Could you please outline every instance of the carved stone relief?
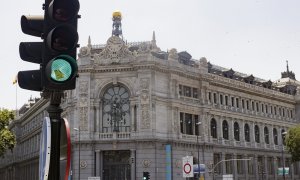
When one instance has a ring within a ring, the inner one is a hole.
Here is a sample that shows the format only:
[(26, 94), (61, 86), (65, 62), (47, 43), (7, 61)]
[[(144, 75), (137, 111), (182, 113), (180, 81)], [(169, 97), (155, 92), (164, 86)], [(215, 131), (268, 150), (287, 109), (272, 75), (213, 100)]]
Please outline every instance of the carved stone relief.
[(88, 116), (87, 111), (88, 113), (88, 108), (86, 107), (81, 107), (79, 108), (80, 126), (81, 130), (88, 130)]
[(142, 120), (141, 124), (141, 128), (146, 129), (150, 128), (150, 104), (149, 87), (149, 81), (151, 81), (147, 78), (142, 78), (144, 79), (140, 79), (140, 86), (141, 92), (140, 96), (141, 108), (141, 120)]

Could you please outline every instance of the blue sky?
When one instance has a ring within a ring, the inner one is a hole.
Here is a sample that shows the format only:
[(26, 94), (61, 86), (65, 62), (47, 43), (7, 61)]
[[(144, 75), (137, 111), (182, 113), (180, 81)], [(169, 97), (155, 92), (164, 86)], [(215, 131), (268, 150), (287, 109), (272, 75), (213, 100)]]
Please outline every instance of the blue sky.
[[(124, 38), (129, 42), (151, 40), (153, 30), (156, 34), (157, 45), (164, 51), (175, 47), (178, 52), (183, 51), (189, 52), (195, 60), (205, 56), (212, 63), (227, 68), (232, 68), (237, 71), (264, 79), (273, 81), (279, 79), (282, 72), (286, 70), (286, 60), (288, 60), (290, 69), (296, 74), (296, 78), (300, 76), (300, 10), (300, 1), (296, 0), (214, 0), (153, 0), (149, 1), (141, 0), (124, 0), (96, 1), (80, 1), (81, 8), (80, 13), (82, 17), (78, 23), (79, 41), (81, 47), (87, 45), (88, 36), (91, 36), (92, 44), (104, 44), (111, 34), (112, 24), (111, 17), (113, 11), (120, 10), (123, 15), (122, 25)], [(39, 98), (39, 93), (18, 88), (16, 94), (16, 86), (11, 83), (19, 70), (38, 69), (38, 65), (22, 61), (19, 57), (18, 46), (21, 41), (40, 41), (40, 39), (26, 35), (21, 32), (20, 19), (22, 15), (43, 15), (42, 4), (45, 1), (27, 0), (25, 1), (9, 1), (0, 7), (0, 14), (4, 23), (1, 27), (1, 49), (2, 63), (0, 80), (1, 84), (0, 107), (12, 109), (21, 107), (31, 96)]]

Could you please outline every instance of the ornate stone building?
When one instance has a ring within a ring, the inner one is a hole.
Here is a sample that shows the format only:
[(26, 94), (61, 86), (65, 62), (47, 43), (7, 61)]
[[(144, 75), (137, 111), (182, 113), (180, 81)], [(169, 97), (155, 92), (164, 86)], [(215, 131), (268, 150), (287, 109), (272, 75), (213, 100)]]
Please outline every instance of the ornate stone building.
[[(78, 56), (79, 72), (75, 90), (65, 92), (62, 104), (63, 116), (67, 118), (70, 124), (72, 133), (72, 180), (84, 179), (95, 176), (100, 176), (101, 180), (132, 179), (142, 179), (143, 172), (149, 172), (151, 179), (161, 180), (170, 177), (174, 180), (183, 179), (182, 158), (186, 156), (193, 156), (194, 164), (200, 163), (206, 165), (205, 179), (219, 178), (224, 174), (232, 174), (235, 179), (246, 180), (266, 179), (277, 180), (284, 178), (276, 173), (279, 166), (289, 167), (289, 173), (285, 179), (300, 179), (299, 170), (299, 163), (291, 163), (290, 157), (284, 149), (284, 134), (290, 127), (299, 123), (300, 112), (299, 105), (300, 100), (299, 89), (300, 83), (295, 79), (295, 74), (287, 69), (280, 80), (273, 82), (263, 80), (252, 75), (247, 75), (233, 70), (220, 67), (209, 62), (204, 57), (199, 60), (192, 59), (191, 55), (185, 51), (179, 52), (174, 48), (165, 53), (157, 46), (154, 32), (151, 41), (132, 43), (128, 43), (122, 39), (121, 18), (120, 13), (114, 13), (113, 20), (113, 30), (105, 45), (92, 45), (90, 37), (87, 46), (81, 48)], [(25, 131), (26, 122), (35, 120), (34, 114), (46, 114), (37, 104), (30, 109), (33, 114), (19, 119), (19, 133)], [(5, 174), (4, 170), (26, 163), (15, 158), (10, 160), (6, 159), (0, 162), (0, 173)], [(22, 142), (14, 153), (17, 158), (25, 154), (31, 146), (27, 145), (23, 147)], [(34, 132), (27, 135), (17, 134), (21, 142), (25, 141), (26, 137), (34, 137)], [(32, 162), (38, 158), (36, 153), (33, 158), (26, 161)], [(41, 100), (46, 107), (46, 100)], [(230, 159), (245, 159), (236, 161)], [(35, 128), (29, 131), (35, 132)]]

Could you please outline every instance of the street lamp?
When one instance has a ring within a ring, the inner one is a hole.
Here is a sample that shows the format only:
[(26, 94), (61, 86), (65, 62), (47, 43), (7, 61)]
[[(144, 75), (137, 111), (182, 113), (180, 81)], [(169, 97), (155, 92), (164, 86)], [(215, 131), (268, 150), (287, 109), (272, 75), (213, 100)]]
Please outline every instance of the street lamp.
[(283, 171), (283, 180), (287, 179), (285, 177), (285, 167), (284, 152), (284, 138), (287, 133), (286, 131), (285, 131), (281, 133), (282, 135), (282, 157)]
[(218, 165), (223, 162), (232, 161), (249, 161), (253, 159), (251, 158), (247, 158), (249, 159), (232, 159), (222, 160), (216, 163), (213, 167), (211, 171), (213, 174), (213, 180), (215, 180), (214, 174), (214, 170), (217, 166)]
[(79, 140), (79, 150), (78, 155), (79, 153), (78, 158), (79, 162), (78, 169), (79, 167), (78, 172), (78, 180), (80, 180), (80, 148), (81, 144), (80, 140), (80, 136), (81, 132), (80, 134), (80, 128), (72, 128), (76, 131), (78, 131), (78, 135), (79, 139), (78, 142)]
[(198, 160), (198, 166), (197, 164), (199, 172), (198, 173), (198, 177), (200, 177), (200, 166), (199, 162), (200, 164), (199, 157), (199, 137), (198, 139), (199, 135), (199, 125), (201, 125), (201, 122), (197, 122), (196, 124), (198, 129), (198, 134), (196, 135), (197, 143), (197, 154), (198, 158), (197, 156)]

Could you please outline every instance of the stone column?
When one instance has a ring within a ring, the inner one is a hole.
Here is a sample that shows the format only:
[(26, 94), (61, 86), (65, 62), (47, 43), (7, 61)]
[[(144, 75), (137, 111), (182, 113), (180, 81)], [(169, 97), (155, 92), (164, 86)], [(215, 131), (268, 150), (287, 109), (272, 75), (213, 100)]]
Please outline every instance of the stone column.
[(264, 178), (267, 179), (268, 179), (269, 172), (268, 171), (268, 161), (267, 156), (263, 156), (264, 168)]
[(96, 158), (95, 156), (96, 160), (96, 176), (100, 176), (100, 170), (101, 172), (100, 166), (101, 162), (100, 164), (100, 150), (95, 150)]
[(225, 155), (226, 155), (223, 151), (221, 154), (221, 160), (223, 161), (221, 164), (220, 162), (221, 168), (221, 174), (226, 174), (226, 162), (224, 162), (225, 159)]
[[(248, 161), (244, 161), (244, 168), (245, 180), (248, 180), (249, 179), (248, 174)], [(244, 155), (243, 158), (245, 159), (250, 158), (246, 155)], [(252, 161), (252, 160), (251, 159), (251, 161)]]
[(259, 176), (258, 165), (259, 167), (258, 162), (258, 157), (255, 153), (254, 158), (254, 169), (253, 167), (255, 178), (258, 180), (259, 178)]
[(277, 180), (278, 176), (277, 178), (278, 174), (277, 176), (278, 164), (278, 160), (276, 156), (274, 157), (273, 158), (274, 167), (273, 165), (274, 169), (274, 180)]
[[(235, 180), (238, 180), (237, 165), (237, 161), (233, 161), (233, 176)], [(237, 159), (237, 157), (236, 153), (233, 153), (232, 155), (232, 159)]]

